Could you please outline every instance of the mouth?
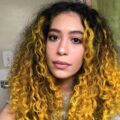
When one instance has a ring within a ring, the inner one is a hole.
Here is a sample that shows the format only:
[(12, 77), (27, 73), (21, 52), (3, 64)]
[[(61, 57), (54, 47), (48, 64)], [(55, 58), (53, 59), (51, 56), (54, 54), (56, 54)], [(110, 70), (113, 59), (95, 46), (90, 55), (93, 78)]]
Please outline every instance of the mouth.
[(53, 61), (53, 63), (55, 67), (55, 68), (60, 69), (65, 69), (69, 67), (70, 66), (72, 65), (68, 63), (63, 61)]

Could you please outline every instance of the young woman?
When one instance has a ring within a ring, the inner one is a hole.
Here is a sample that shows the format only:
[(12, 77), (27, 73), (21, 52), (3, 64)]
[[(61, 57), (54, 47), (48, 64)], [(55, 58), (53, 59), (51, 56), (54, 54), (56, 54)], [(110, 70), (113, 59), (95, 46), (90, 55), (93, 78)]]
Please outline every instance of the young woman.
[(99, 15), (97, 11), (79, 2), (57, 2), (50, 6), (39, 12), (37, 17), (33, 23), (26, 29), (26, 33), (18, 51), (16, 53), (9, 77), (10, 93), (10, 100), (8, 105), (2, 111), (0, 116), (0, 120), (109, 120), (111, 119), (116, 120), (115, 116), (118, 116), (120, 112), (120, 71), (118, 67), (117, 60), (117, 54), (113, 39), (110, 31), (104, 19)]

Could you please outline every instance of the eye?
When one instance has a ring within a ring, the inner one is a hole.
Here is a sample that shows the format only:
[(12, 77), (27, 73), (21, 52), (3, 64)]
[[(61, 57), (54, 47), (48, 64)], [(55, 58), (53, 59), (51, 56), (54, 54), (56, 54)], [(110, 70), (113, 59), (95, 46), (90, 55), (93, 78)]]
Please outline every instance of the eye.
[(72, 38), (71, 42), (72, 40), (72, 43), (77, 44), (81, 44), (82, 42), (83, 41), (79, 38)]
[(56, 35), (48, 35), (48, 38), (47, 39), (52, 41), (56, 41), (58, 38), (58, 36)]

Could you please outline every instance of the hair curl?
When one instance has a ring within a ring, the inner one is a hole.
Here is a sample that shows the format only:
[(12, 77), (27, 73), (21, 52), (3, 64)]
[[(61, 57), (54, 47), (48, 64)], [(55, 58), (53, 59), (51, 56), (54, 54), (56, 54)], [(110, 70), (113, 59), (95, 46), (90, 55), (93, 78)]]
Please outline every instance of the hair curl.
[(50, 6), (39, 12), (35, 20), (26, 30), (23, 41), (22, 41), (19, 49), (16, 53), (9, 77), (10, 91), (10, 103), (11, 107), (15, 114), (17, 120), (53, 120), (56, 115), (58, 119), (62, 119), (61, 115), (62, 105), (62, 95), (58, 92), (60, 87), (55, 85), (55, 78), (50, 73), (47, 66), (46, 62), (45, 49), (46, 41), (48, 33), (52, 20), (58, 15), (64, 12), (74, 12), (78, 14), (85, 29), (83, 36), (83, 43), (85, 47), (84, 58), (82, 67), (77, 75), (77, 81), (74, 87), (74, 93), (71, 97), (70, 102), (70, 107), (68, 111), (68, 120), (107, 120), (114, 115), (120, 113), (120, 71), (118, 67), (117, 60), (117, 54), (114, 42), (112, 38), (111, 32), (106, 23), (104, 19), (99, 15), (97, 11), (79, 2), (59, 2)]

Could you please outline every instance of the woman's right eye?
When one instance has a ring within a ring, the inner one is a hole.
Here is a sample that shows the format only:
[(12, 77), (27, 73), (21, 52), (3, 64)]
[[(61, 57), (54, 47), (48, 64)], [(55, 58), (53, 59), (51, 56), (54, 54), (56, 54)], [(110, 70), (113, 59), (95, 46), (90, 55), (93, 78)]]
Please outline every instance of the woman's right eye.
[(48, 35), (48, 38), (47, 39), (52, 41), (56, 41), (58, 38), (58, 36), (54, 35)]

